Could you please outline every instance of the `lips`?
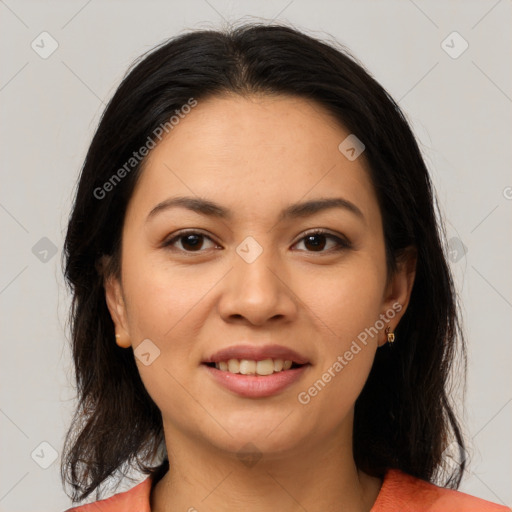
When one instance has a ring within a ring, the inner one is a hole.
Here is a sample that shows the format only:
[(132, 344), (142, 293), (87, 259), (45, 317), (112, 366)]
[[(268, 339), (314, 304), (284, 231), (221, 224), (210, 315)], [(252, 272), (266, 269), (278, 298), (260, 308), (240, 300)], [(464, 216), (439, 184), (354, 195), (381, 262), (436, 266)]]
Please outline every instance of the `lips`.
[(231, 359), (260, 361), (268, 359), (276, 359), (289, 360), (298, 365), (303, 365), (310, 362), (307, 358), (296, 351), (287, 347), (279, 345), (273, 345), (257, 346), (245, 344), (231, 346), (220, 350), (207, 357), (203, 362), (204, 364), (219, 363), (223, 361), (227, 361)]
[(280, 393), (300, 380), (311, 365), (307, 357), (292, 349), (279, 345), (256, 346), (247, 344), (242, 344), (222, 349), (210, 355), (200, 365), (217, 384), (240, 397), (257, 399), (269, 397)]

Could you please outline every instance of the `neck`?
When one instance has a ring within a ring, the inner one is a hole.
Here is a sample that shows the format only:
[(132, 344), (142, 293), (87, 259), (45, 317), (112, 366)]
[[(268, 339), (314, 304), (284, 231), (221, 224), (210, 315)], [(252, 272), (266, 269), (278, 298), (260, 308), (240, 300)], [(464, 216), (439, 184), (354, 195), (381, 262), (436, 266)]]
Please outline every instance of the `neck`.
[(249, 512), (279, 510), (285, 512), (330, 510), (335, 511), (368, 512), (376, 500), (382, 481), (358, 470), (353, 460), (351, 431), (339, 432), (329, 438), (303, 443), (293, 453), (257, 453), (245, 457), (224, 451), (183, 435), (176, 431), (168, 436), (166, 430), (166, 442), (170, 465), (170, 469), (156, 485), (151, 496), (151, 512), (168, 512), (178, 510), (225, 512), (240, 509)]

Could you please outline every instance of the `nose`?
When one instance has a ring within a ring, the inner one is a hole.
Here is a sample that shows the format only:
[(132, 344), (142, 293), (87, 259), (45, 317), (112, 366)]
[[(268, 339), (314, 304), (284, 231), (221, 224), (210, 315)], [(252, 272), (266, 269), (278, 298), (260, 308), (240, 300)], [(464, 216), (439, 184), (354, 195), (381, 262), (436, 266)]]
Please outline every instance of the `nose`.
[(296, 318), (298, 299), (293, 292), (290, 273), (278, 262), (270, 250), (265, 249), (254, 261), (247, 260), (237, 254), (234, 255), (233, 267), (223, 281), (223, 292), (219, 302), (219, 312), (226, 322), (244, 321), (254, 325), (261, 326), (270, 320), (274, 321), (289, 322)]

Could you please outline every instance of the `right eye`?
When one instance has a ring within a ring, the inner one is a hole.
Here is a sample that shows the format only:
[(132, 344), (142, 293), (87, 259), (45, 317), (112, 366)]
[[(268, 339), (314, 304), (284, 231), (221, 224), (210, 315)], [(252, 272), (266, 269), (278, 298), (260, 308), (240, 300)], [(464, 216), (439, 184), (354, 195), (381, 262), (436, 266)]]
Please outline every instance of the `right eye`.
[(163, 247), (173, 249), (177, 248), (173, 247), (176, 242), (180, 242), (182, 247), (177, 249), (184, 252), (202, 252), (201, 248), (203, 245), (202, 239), (207, 239), (213, 242), (213, 240), (209, 237), (203, 233), (196, 231), (190, 230), (182, 231), (177, 234), (163, 243)]

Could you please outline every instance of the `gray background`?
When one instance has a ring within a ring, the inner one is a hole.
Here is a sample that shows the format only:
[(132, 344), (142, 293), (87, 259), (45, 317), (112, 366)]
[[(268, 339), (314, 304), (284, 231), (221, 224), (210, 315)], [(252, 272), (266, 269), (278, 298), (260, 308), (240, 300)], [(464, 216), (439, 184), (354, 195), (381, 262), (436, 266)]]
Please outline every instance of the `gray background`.
[[(66, 340), (66, 321), (69, 302), (60, 267), (63, 238), (75, 181), (102, 109), (132, 60), (164, 39), (194, 28), (220, 28), (228, 21), (261, 19), (288, 22), (312, 35), (325, 38), (327, 34), (346, 44), (400, 103), (419, 138), (438, 193), (450, 243), (451, 262), (462, 303), (469, 348), (469, 369), (465, 417), (471, 464), (461, 491), (512, 506), (511, 468), (512, 464), (511, 311), (512, 306), (511, 237), (512, 180), (510, 147), (512, 120), (510, 1), (317, 1), (295, 0), (235, 2), (222, 0), (193, 0), (185, 2), (75, 0), (56, 2), (0, 0), (1, 73), (0, 78), (2, 185), (0, 195), (1, 254), (0, 281), (1, 324), (0, 463), (0, 511), (59, 511), (71, 506), (59, 483), (58, 458), (61, 448), (74, 403), (70, 357)], [(41, 32), (47, 31), (58, 44), (56, 51), (45, 59), (40, 54), (51, 49), (51, 40)], [(464, 48), (464, 39), (470, 45), (465, 52), (452, 58)]]

